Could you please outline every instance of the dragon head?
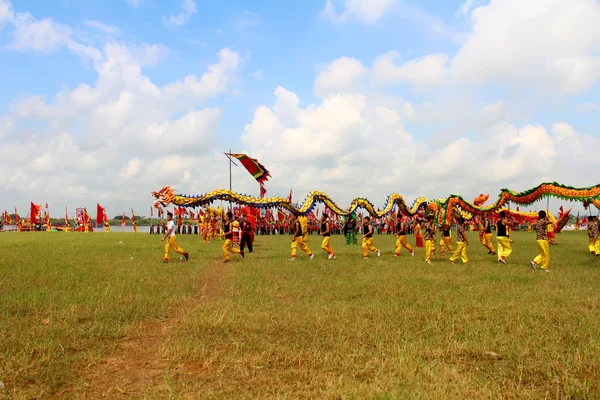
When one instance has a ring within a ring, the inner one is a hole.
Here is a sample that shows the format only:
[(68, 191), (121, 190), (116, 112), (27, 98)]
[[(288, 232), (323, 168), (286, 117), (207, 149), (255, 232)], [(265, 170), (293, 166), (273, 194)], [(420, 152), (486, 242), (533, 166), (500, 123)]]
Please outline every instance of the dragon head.
[(166, 207), (167, 206), (171, 203), (174, 197), (173, 190), (170, 186), (164, 186), (162, 189), (157, 192), (153, 191), (152, 194), (157, 200), (155, 201), (154, 205), (157, 209), (159, 204)]
[(489, 194), (480, 194), (479, 196), (474, 199), (473, 204), (479, 207), (480, 206), (481, 206), (488, 200), (489, 196)]

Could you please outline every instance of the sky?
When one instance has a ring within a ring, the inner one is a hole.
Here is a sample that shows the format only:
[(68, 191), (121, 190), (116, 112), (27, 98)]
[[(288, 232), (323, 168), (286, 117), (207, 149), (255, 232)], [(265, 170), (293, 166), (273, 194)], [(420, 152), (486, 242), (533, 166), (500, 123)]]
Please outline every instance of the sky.
[[(229, 150), (256, 158), (271, 172), (266, 196), (287, 196), (293, 188), (294, 200), (302, 201), (311, 190), (325, 191), (344, 208), (355, 197), (366, 197), (381, 207), (389, 193), (401, 193), (409, 205), (420, 195), (432, 199), (458, 193), (469, 200), (484, 192), (496, 198), (501, 188), (523, 191), (548, 180), (578, 187), (600, 183), (600, 130), (600, 0), (348, 0), (264, 1), (56, 0), (0, 0), (0, 209), (25, 211), (31, 203), (49, 203), (50, 211), (104, 205), (110, 217), (134, 208), (137, 214), (148, 215), (153, 192), (168, 184), (178, 193), (198, 195), (229, 186), (229, 162), (223, 153)], [(259, 196), (259, 185), (243, 168), (232, 167), (233, 191)]]

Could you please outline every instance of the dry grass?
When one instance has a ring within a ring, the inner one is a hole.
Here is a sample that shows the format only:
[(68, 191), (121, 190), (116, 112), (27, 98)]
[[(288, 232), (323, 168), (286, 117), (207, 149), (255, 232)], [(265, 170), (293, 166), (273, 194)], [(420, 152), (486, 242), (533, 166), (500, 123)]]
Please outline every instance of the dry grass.
[(225, 269), (219, 262), (220, 242), (205, 245), (198, 237), (179, 236), (179, 241), (193, 256), (188, 263), (161, 264), (161, 245), (157, 237), (139, 234), (2, 234), (0, 241), (0, 376), (7, 388), (4, 394), (18, 399), (35, 397), (226, 398), (591, 398), (600, 398), (600, 261), (587, 254), (585, 233), (568, 232), (558, 236), (558, 245), (552, 247), (551, 274), (527, 268), (536, 251), (533, 234), (517, 233), (509, 266), (499, 265), (476, 241), (468, 248), (471, 266), (452, 265), (438, 254), (431, 266), (423, 263), (421, 248), (414, 259), (407, 254), (393, 259), (393, 237), (377, 236), (374, 243), (383, 250), (382, 258), (361, 259), (359, 246), (346, 246), (340, 236), (332, 239), (339, 259), (327, 262), (314, 235), (308, 243), (318, 256), (311, 262), (301, 253), (296, 263), (289, 263), (289, 236), (257, 237), (255, 253), (243, 260), (235, 258)]

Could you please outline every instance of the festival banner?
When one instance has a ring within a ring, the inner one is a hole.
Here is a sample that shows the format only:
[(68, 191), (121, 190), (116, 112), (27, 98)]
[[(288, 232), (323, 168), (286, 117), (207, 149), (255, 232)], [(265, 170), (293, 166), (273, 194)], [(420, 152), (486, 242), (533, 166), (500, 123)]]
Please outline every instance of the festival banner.
[(40, 221), (41, 205), (37, 205), (32, 202), (31, 201), (30, 212), (30, 220), (32, 224), (36, 224), (40, 223)]
[(237, 158), (251, 175), (260, 183), (267, 181), (270, 176), (269, 171), (261, 164), (255, 159), (251, 158), (245, 154), (241, 154), (225, 153), (229, 157), (233, 157)]
[(4, 214), (4, 223), (7, 225), (11, 225), (12, 221), (11, 222), (11, 218), (7, 211), (5, 209)]
[(124, 212), (123, 211), (122, 218), (122, 223), (121, 225), (123, 229), (125, 228), (126, 224), (126, 217)]
[(97, 204), (97, 212), (96, 223), (98, 224), (102, 224), (104, 221), (105, 208), (103, 207), (98, 203)]

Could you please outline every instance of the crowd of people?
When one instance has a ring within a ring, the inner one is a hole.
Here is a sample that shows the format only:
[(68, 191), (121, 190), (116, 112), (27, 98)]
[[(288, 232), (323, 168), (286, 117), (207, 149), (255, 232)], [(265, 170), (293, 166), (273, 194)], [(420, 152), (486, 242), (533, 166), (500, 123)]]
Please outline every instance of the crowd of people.
[[(331, 220), (325, 212), (319, 220), (303, 224), (298, 216), (290, 215), (282, 225), (258, 220), (253, 224), (248, 220), (228, 212), (219, 219), (215, 218), (194, 226), (186, 224), (175, 226), (172, 213), (168, 213), (167, 224), (151, 228), (151, 233), (162, 234), (165, 244), (164, 262), (168, 262), (170, 248), (181, 254), (187, 260), (190, 255), (177, 245), (175, 237), (179, 233), (203, 235), (204, 241), (217, 240), (225, 240), (222, 247), (224, 262), (229, 262), (231, 253), (245, 257), (246, 247), (251, 254), (253, 235), (281, 235), (288, 234), (292, 236), (290, 261), (296, 261), (298, 247), (312, 260), (315, 256), (306, 242), (308, 235), (317, 234), (323, 238), (320, 248), (327, 254), (328, 260), (337, 258), (331, 243), (331, 235), (345, 235), (347, 244), (358, 244), (357, 235), (362, 235), (362, 257), (367, 260), (371, 253), (381, 257), (381, 250), (376, 247), (374, 233), (387, 233), (396, 237), (394, 257), (400, 257), (403, 249), (411, 256), (415, 256), (414, 250), (407, 240), (407, 235), (414, 235), (416, 247), (425, 247), (424, 261), (430, 264), (438, 246), (442, 255), (448, 255), (450, 262), (454, 263), (460, 259), (465, 264), (469, 263), (467, 248), (469, 242), (466, 231), (478, 230), (481, 245), (488, 250), (488, 254), (496, 256), (498, 263), (506, 264), (512, 252), (511, 232), (518, 226), (503, 210), (495, 222), (484, 213), (482, 217), (466, 220), (462, 217), (455, 217), (456, 241), (453, 247), (451, 231), (449, 227), (439, 228), (435, 226), (433, 215), (408, 217), (399, 213), (389, 223), (372, 222), (370, 217), (361, 218), (360, 224), (355, 218), (347, 218), (343, 221)], [(535, 230), (538, 256), (530, 262), (532, 268), (549, 272), (550, 254), (549, 228), (552, 224), (545, 211), (539, 211), (537, 221), (527, 224), (527, 230)], [(591, 217), (588, 224), (589, 248), (592, 255), (600, 255), (600, 231), (597, 219)], [(493, 243), (492, 234), (496, 230), (496, 247)], [(439, 243), (436, 238), (439, 231), (440, 235)]]

